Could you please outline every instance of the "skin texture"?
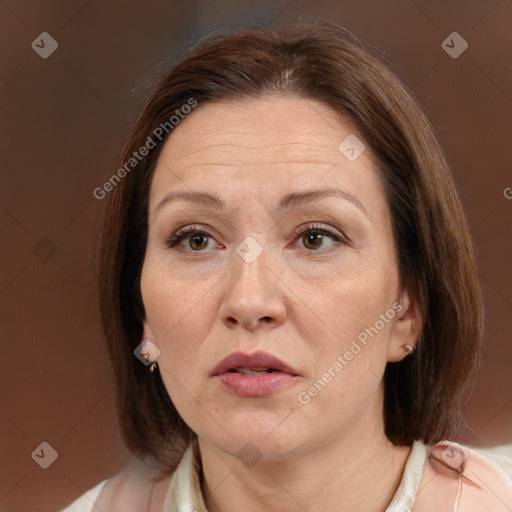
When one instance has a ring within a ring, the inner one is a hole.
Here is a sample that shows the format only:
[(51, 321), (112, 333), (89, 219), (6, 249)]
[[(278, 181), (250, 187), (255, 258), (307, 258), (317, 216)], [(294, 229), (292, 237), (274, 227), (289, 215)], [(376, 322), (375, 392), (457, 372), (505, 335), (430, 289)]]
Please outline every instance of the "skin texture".
[[(354, 161), (349, 161), (337, 147), (351, 133), (362, 139), (354, 125), (317, 101), (285, 96), (270, 96), (246, 101), (208, 103), (197, 108), (174, 129), (159, 158), (150, 191), (148, 243), (141, 278), (141, 289), (145, 308), (144, 337), (153, 340), (161, 352), (158, 363), (167, 391), (181, 416), (198, 436), (204, 470), (203, 490), (208, 511), (255, 510), (349, 510), (382, 511), (390, 503), (399, 483), (410, 448), (393, 446), (384, 436), (382, 379), (386, 364), (406, 357), (402, 344), (416, 345), (419, 324), (413, 297), (400, 286), (390, 215), (369, 147)], [(292, 384), (264, 398), (242, 398), (225, 391), (211, 372), (224, 357), (237, 350), (247, 353), (264, 350), (284, 361), (300, 374)], [(398, 301), (403, 308), (305, 405), (298, 401), (298, 394), (309, 389), (349, 348), (360, 332), (375, 324)], [(362, 206), (341, 197), (327, 197), (278, 211), (278, 203), (286, 193), (337, 188), (355, 196)], [(158, 205), (169, 192), (194, 192), (213, 193), (225, 202), (225, 210), (181, 200), (168, 201), (158, 209)], [(249, 235), (262, 247), (262, 253), (249, 264), (235, 250)], [(189, 226), (208, 233), (205, 238), (187, 235), (171, 249), (165, 242), (178, 228)], [(248, 468), (236, 453), (249, 442), (257, 448), (258, 463)], [(301, 236), (295, 230), (305, 230), (316, 224), (343, 238), (343, 244), (326, 234), (314, 238), (317, 228)]]

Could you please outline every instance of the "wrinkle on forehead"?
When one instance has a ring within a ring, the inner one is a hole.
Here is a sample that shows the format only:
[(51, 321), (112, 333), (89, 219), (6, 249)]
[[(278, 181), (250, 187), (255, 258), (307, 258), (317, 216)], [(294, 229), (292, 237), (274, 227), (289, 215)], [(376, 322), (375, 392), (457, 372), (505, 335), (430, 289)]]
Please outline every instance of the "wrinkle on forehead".
[[(187, 159), (187, 165), (207, 164), (213, 155), (235, 159), (240, 163), (256, 157), (261, 158), (253, 163), (268, 163), (286, 161), (321, 163), (335, 163), (340, 155), (338, 147), (342, 140), (352, 133), (358, 134), (358, 129), (354, 123), (320, 102), (291, 96), (269, 96), (256, 99), (245, 100), (208, 102), (201, 106), (179, 124), (171, 135), (173, 160), (177, 162)], [(184, 129), (194, 117), (197, 121), (197, 115), (202, 117), (202, 123), (194, 123), (194, 135), (191, 139), (190, 130)], [(298, 102), (302, 107), (300, 116), (295, 111)], [(267, 115), (272, 112), (272, 123), (267, 122)], [(371, 157), (368, 151), (364, 153), (363, 158)]]

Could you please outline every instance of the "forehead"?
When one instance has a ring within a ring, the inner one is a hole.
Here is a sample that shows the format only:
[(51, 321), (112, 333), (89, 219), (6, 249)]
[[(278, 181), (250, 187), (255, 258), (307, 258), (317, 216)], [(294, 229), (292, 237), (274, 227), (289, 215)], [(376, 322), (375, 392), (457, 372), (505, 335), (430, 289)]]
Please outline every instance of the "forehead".
[[(292, 156), (297, 158), (314, 159), (323, 162), (332, 162), (338, 158), (339, 154), (338, 146), (345, 137), (358, 131), (354, 123), (342, 117), (332, 109), (316, 100), (286, 96), (270, 96), (262, 98), (235, 101), (209, 102), (199, 106), (174, 129), (166, 144), (167, 148), (171, 149), (175, 160), (184, 159), (193, 162), (212, 152), (219, 153), (228, 153), (234, 157), (238, 155), (243, 162), (245, 156), (259, 155), (265, 163), (269, 158)], [(261, 154), (261, 144), (265, 144), (265, 153)], [(195, 136), (190, 138), (192, 130)]]
[(232, 191), (234, 196), (242, 189), (266, 188), (266, 194), (279, 193), (298, 187), (314, 187), (316, 183), (320, 185), (342, 185), (357, 194), (363, 188), (379, 188), (378, 180), (372, 155), (367, 146), (359, 157), (352, 161), (340, 150), (340, 144), (349, 137), (356, 137), (362, 143), (362, 138), (353, 122), (341, 116), (331, 108), (316, 100), (287, 96), (270, 96), (262, 98), (233, 101), (209, 102), (199, 106), (175, 128), (165, 143), (159, 158), (152, 183), (150, 202), (153, 208), (156, 200), (170, 188), (184, 190), (188, 188), (209, 187), (219, 190), (226, 196)]

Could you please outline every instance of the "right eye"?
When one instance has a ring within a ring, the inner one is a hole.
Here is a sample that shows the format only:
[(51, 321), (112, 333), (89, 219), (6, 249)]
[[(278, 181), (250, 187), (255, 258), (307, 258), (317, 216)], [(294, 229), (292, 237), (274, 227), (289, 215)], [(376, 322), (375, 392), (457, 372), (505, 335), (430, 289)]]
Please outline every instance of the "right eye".
[[(203, 230), (197, 228), (193, 226), (185, 228), (180, 228), (168, 238), (165, 243), (166, 247), (170, 248), (179, 248), (186, 251), (201, 252), (208, 246), (208, 239), (212, 239), (211, 235)], [(188, 248), (180, 247), (185, 240), (188, 240)]]

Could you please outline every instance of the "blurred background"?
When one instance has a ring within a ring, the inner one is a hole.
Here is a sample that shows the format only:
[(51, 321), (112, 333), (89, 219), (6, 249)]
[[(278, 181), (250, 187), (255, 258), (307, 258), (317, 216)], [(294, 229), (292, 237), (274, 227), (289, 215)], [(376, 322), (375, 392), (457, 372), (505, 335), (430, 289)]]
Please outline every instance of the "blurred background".
[(0, 296), (2, 356), (0, 378), (0, 443), (1, 449), (0, 508), (2, 512), (57, 511), (94, 485), (120, 470), (129, 459), (120, 441), (114, 407), (114, 385), (100, 326), (93, 271), (97, 226), (105, 203), (92, 193), (112, 175), (121, 146), (157, 75), (201, 38), (215, 30), (230, 30), (251, 22), (267, 26), (294, 23), (312, 24), (324, 19), (345, 27), (366, 43), (371, 52), (383, 58), (419, 99), (439, 134), (453, 169), (478, 251), (480, 275), (486, 303), (486, 350), (484, 367), (465, 413), (469, 427), (461, 433), (459, 441), (481, 447), (512, 442), (512, 158), (510, 139), (512, 132), (512, 2), (508, 0), (303, 0), (167, 0), (135, 1), (97, 0), (5, 0), (0, 2), (0, 87), (2, 170), (0, 178), (0, 221), (3, 237), (0, 264)]

